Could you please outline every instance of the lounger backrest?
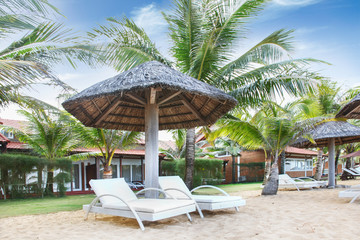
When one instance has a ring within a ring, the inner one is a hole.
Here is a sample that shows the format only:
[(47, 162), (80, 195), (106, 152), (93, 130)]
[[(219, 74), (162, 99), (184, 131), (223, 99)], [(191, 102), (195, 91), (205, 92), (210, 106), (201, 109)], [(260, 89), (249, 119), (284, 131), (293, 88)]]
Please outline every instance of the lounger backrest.
[[(116, 178), (112, 179), (93, 179), (89, 182), (92, 189), (98, 197), (104, 194), (111, 194), (119, 197), (126, 201), (136, 200), (137, 198), (136, 196), (125, 181), (124, 178)], [(101, 203), (104, 204), (115, 202), (119, 202), (120, 200), (115, 197), (109, 196), (105, 196), (100, 198)]]
[[(171, 188), (175, 188), (180, 190), (191, 196), (191, 193), (187, 187), (182, 179), (178, 176), (162, 176), (160, 177), (159, 178), (159, 184), (161, 189), (165, 190)], [(179, 199), (186, 198), (187, 198), (183, 193), (175, 190), (168, 190), (170, 191), (166, 191), (172, 196)]]

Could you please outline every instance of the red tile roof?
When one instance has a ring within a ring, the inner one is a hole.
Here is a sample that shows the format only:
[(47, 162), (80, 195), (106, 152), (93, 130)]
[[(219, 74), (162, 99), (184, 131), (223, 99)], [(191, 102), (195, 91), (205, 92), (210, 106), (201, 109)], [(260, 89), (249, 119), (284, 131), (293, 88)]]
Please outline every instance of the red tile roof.
[(7, 149), (29, 149), (29, 148), (26, 144), (19, 142), (9, 142), (7, 145)]
[[(136, 155), (145, 156), (145, 150), (141, 149), (130, 149), (128, 150), (115, 150), (116, 155), (117, 154), (128, 155)], [(72, 151), (74, 152), (100, 152), (98, 148), (77, 148)]]
[(287, 146), (285, 150), (286, 153), (291, 154), (306, 155), (317, 156), (318, 154), (318, 152), (306, 149), (302, 149), (294, 147)]
[(20, 130), (25, 130), (26, 125), (27, 127), (28, 122), (26, 121), (16, 120), (4, 119), (0, 118), (0, 123), (5, 126), (9, 126)]
[(0, 142), (10, 142), (10, 140), (2, 134), (0, 132)]

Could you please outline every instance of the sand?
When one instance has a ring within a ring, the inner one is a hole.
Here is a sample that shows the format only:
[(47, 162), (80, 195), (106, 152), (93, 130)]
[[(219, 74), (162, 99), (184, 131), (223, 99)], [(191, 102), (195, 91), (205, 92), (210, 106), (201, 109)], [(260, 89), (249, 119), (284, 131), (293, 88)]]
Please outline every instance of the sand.
[[(276, 196), (261, 196), (259, 191), (246, 191), (234, 193), (230, 195), (240, 195), (247, 200), (246, 206), (240, 208), (240, 212), (236, 212), (232, 209), (209, 212), (204, 212), (205, 218), (201, 220), (198, 214), (192, 212), (193, 220), (190, 224), (185, 215), (155, 222), (145, 222), (145, 232), (139, 230), (136, 220), (110, 216), (90, 214), (87, 221), (83, 220), (83, 211), (61, 212), (50, 214), (13, 217), (0, 219), (0, 233), (1, 239), (63, 239), (139, 239), (143, 240), (152, 239), (256, 239), (359, 239), (360, 233), (358, 222), (360, 215), (360, 201), (349, 204), (350, 199), (338, 199), (338, 192), (343, 189), (322, 189), (298, 191), (279, 191)], [(360, 184), (356, 179), (340, 183), (351, 185)]]

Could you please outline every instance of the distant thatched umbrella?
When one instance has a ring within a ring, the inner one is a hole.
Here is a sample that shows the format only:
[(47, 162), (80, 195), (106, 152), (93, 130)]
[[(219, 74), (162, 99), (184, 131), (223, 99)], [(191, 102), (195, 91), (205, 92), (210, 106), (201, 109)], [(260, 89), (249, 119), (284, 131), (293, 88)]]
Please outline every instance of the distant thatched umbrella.
[(329, 157), (329, 176), (328, 187), (335, 187), (335, 145), (340, 145), (348, 143), (356, 142), (360, 142), (360, 128), (353, 125), (345, 121), (329, 121), (320, 124), (308, 133), (316, 143), (311, 142), (306, 139), (299, 139), (294, 145), (298, 147), (308, 148), (311, 147), (323, 147), (327, 146), (329, 150), (328, 159)]
[(339, 157), (342, 158), (347, 158), (356, 157), (360, 156), (360, 151), (355, 151), (357, 152), (353, 152)]
[(235, 99), (218, 89), (179, 72), (167, 66), (155, 61), (151, 61), (96, 84), (77, 94), (63, 103), (64, 108), (87, 126), (99, 128), (118, 129), (133, 131), (145, 131), (145, 162), (146, 166), (145, 183), (146, 187), (158, 187), (158, 130), (168, 129), (191, 128), (197, 126), (213, 124), (219, 118), (234, 107), (238, 103)]
[(344, 117), (350, 119), (360, 119), (360, 94), (359, 94), (356, 96), (339, 111), (336, 116), (338, 118)]

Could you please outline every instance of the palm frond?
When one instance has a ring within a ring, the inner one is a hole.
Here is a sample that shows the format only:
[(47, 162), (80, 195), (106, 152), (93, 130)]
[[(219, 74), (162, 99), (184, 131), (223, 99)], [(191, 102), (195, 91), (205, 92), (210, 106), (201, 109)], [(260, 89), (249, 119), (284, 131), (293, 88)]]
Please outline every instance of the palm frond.
[(102, 54), (102, 58), (111, 65), (118, 71), (125, 71), (135, 66), (150, 60), (156, 60), (170, 66), (172, 64), (160, 54), (155, 45), (150, 39), (144, 30), (136, 25), (133, 21), (125, 17), (121, 21), (113, 18), (108, 18), (109, 26), (101, 25), (97, 28), (95, 28), (88, 34), (93, 40), (105, 38), (105, 43), (101, 46)]

